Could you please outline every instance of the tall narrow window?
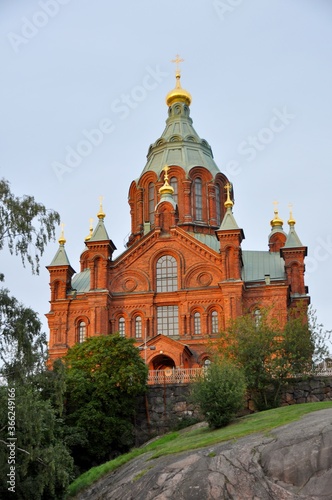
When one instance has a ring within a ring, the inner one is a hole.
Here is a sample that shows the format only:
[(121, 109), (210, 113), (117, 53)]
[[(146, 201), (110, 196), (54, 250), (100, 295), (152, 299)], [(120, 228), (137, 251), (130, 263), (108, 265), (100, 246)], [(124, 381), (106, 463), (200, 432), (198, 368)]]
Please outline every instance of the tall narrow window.
[(165, 255), (160, 258), (157, 262), (156, 269), (156, 284), (157, 292), (164, 292), (175, 291), (178, 289), (177, 282), (177, 263), (174, 257), (169, 255)]
[(170, 180), (170, 184), (173, 188), (174, 190), (173, 197), (175, 202), (178, 203), (178, 183), (177, 178), (173, 176)]
[(220, 186), (218, 185), (215, 186), (215, 190), (216, 198), (215, 196), (216, 204), (216, 214), (217, 224), (220, 225), (221, 223), (221, 207), (220, 190)]
[(202, 181), (199, 177), (194, 180), (194, 216), (196, 221), (200, 221), (203, 219), (202, 206)]
[(142, 318), (139, 316), (138, 315), (135, 319), (135, 337), (137, 338), (141, 338), (142, 336)]
[(161, 306), (157, 308), (157, 334), (170, 335), (168, 336), (179, 335), (178, 312), (178, 306)]
[(125, 319), (124, 317), (120, 317), (119, 320), (119, 333), (121, 337), (125, 337)]
[(211, 318), (212, 334), (217, 334), (219, 330), (218, 318), (218, 314), (217, 311), (213, 311), (211, 315)]
[(154, 183), (150, 182), (148, 188), (148, 201), (149, 221), (152, 226), (154, 224), (154, 220), (155, 202), (155, 188)]
[(199, 311), (194, 314), (194, 334), (197, 335), (201, 334), (201, 319)]
[(86, 323), (83, 321), (81, 321), (78, 326), (78, 339), (79, 343), (83, 343), (85, 341), (86, 337)]

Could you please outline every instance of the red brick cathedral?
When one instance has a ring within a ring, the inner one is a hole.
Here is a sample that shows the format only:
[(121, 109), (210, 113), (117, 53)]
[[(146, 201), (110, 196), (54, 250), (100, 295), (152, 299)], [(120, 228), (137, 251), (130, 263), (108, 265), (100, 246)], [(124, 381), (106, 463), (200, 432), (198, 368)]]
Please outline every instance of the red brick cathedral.
[(168, 116), (163, 134), (149, 147), (146, 164), (138, 178), (129, 187), (129, 200), (131, 219), (131, 231), (126, 250), (114, 259), (112, 254), (116, 248), (109, 236), (104, 223), (105, 216), (101, 205), (98, 215), (98, 223), (85, 240), (85, 248), (80, 258), (80, 272), (76, 273), (70, 264), (65, 249), (65, 239), (61, 236), (57, 253), (49, 266), (51, 295), (50, 311), (47, 315), (50, 331), (49, 351), (51, 359), (63, 356), (69, 347), (92, 336), (119, 332), (121, 336), (133, 337), (150, 369), (183, 368), (199, 367), (209, 363), (207, 345), (229, 321), (249, 311), (259, 316), (260, 308), (273, 305), (274, 313), (283, 324), (286, 320), (288, 309), (300, 301), (309, 303), (304, 277), (306, 251), (295, 231), (295, 222), (290, 215), (288, 235), (283, 231), (283, 223), (275, 209), (268, 241), (269, 249), (265, 251), (245, 251), (240, 248), (245, 233), (238, 226), (233, 213), (233, 190), (228, 180), (215, 163), (210, 145), (196, 133), (190, 114), (191, 95), (180, 86), (180, 71), (176, 72), (176, 87), (167, 96)]

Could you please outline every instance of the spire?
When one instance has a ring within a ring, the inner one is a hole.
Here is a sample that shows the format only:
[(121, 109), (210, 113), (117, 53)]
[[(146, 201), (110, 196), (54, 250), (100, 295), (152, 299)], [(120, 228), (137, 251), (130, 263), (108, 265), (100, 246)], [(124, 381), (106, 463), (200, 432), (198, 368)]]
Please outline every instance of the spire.
[(100, 201), (99, 211), (97, 214), (98, 219), (99, 219), (96, 227), (88, 241), (92, 242), (95, 241), (102, 241), (109, 240), (109, 237), (106, 230), (104, 223), (104, 219), (106, 216), (105, 212), (104, 214), (102, 203), (103, 198), (102, 195), (99, 199)]
[(234, 204), (232, 200), (231, 201), (230, 193), (232, 190), (232, 186), (229, 182), (225, 185), (225, 189), (227, 194), (227, 198), (225, 202), (224, 203), (225, 209), (226, 207), (226, 212), (221, 223), (219, 230), (228, 230), (239, 229), (233, 214), (232, 212), (232, 208)]
[(176, 63), (176, 73), (175, 71), (176, 81), (175, 88), (167, 94), (166, 99), (166, 104), (170, 107), (173, 103), (178, 102), (182, 102), (189, 106), (190, 106), (192, 99), (191, 94), (187, 91), (181, 87), (180, 79), (181, 77), (181, 72), (180, 68), (179, 63), (184, 61), (184, 59), (181, 59), (179, 55), (176, 55), (176, 58), (170, 62)]
[(297, 234), (295, 230), (295, 225), (296, 221), (293, 217), (292, 209), (292, 205), (290, 203), (289, 207), (290, 211), (289, 221), (288, 219), (289, 229), (290, 227), (289, 231), (285, 244), (285, 248), (292, 248), (303, 247), (302, 243)]
[(59, 247), (50, 265), (51, 266), (70, 266), (70, 263), (64, 246), (66, 242), (66, 240), (64, 236), (64, 225), (62, 222), (61, 227), (61, 233), (58, 241), (59, 243)]

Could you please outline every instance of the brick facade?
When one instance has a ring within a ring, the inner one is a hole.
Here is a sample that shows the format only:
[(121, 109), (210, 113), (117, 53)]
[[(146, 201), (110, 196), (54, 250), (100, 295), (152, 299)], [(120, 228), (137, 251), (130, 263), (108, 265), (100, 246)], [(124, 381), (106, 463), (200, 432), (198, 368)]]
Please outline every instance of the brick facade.
[(237, 226), (233, 213), (233, 194), (226, 176), (220, 172), (214, 161), (210, 146), (204, 139), (200, 139), (192, 125), (189, 94), (177, 87), (178, 92), (168, 98), (168, 117), (163, 135), (149, 148), (146, 165), (138, 179), (131, 183), (128, 198), (131, 216), (131, 231), (126, 250), (114, 259), (115, 247), (106, 230), (102, 208), (98, 215), (98, 224), (85, 243), (86, 247), (80, 258), (80, 272), (75, 274), (66, 255), (63, 238), (59, 240), (59, 249), (48, 269), (50, 274), (51, 306), (47, 315), (50, 331), (49, 351), (51, 359), (63, 356), (70, 346), (91, 336), (106, 335), (116, 332), (135, 339), (143, 357), (151, 369), (201, 366), (208, 358), (207, 345), (230, 320), (248, 311), (272, 305), (281, 323), (286, 322), (288, 309), (298, 301), (310, 303), (304, 281), (304, 261), (306, 250), (295, 233), (295, 221), (291, 220), (289, 235), (283, 232), (282, 223), (275, 212), (267, 251), (242, 251), (241, 244), (245, 233)]

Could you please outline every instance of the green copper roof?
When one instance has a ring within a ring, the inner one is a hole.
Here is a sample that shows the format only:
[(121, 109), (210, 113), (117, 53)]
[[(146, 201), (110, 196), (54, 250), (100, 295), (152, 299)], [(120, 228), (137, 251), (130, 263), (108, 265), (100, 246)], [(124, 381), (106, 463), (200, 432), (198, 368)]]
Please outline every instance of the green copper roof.
[(294, 225), (291, 225), (290, 228), (289, 233), (286, 240), (285, 244), (285, 248), (290, 248), (303, 247), (302, 243), (297, 234), (295, 230)]
[(215, 176), (220, 171), (213, 159), (213, 154), (210, 145), (203, 139), (199, 137), (192, 124), (189, 107), (184, 102), (176, 102), (169, 107), (165, 130), (160, 138), (155, 143), (150, 146), (147, 157), (147, 162), (142, 174), (148, 171), (154, 171), (159, 175), (162, 168), (166, 165), (176, 165), (182, 167), (188, 174), (190, 169), (196, 166), (202, 166), (206, 168)]
[[(268, 251), (251, 251), (243, 250), (242, 253), (243, 266), (242, 271), (242, 278), (245, 282), (256, 281), (262, 281), (265, 279), (265, 275), (270, 275), (270, 279), (285, 279), (284, 259), (277, 253), (271, 253)], [(220, 250), (220, 246), (219, 242), (215, 236), (196, 233), (190, 233), (189, 234), (199, 241), (218, 253)]]
[(72, 289), (76, 290), (77, 294), (78, 293), (88, 292), (90, 289), (90, 269), (87, 269), (75, 275), (72, 279)]
[(96, 227), (89, 241), (102, 241), (109, 240), (109, 237), (105, 227), (104, 222), (102, 218), (100, 218)]
[(60, 244), (60, 245), (50, 265), (51, 266), (70, 266), (70, 264), (65, 248), (63, 244)]
[(245, 282), (256, 281), (262, 281), (265, 279), (265, 275), (270, 275), (271, 280), (274, 279), (285, 279), (285, 263), (278, 253), (263, 251), (242, 251), (243, 266), (242, 277)]

